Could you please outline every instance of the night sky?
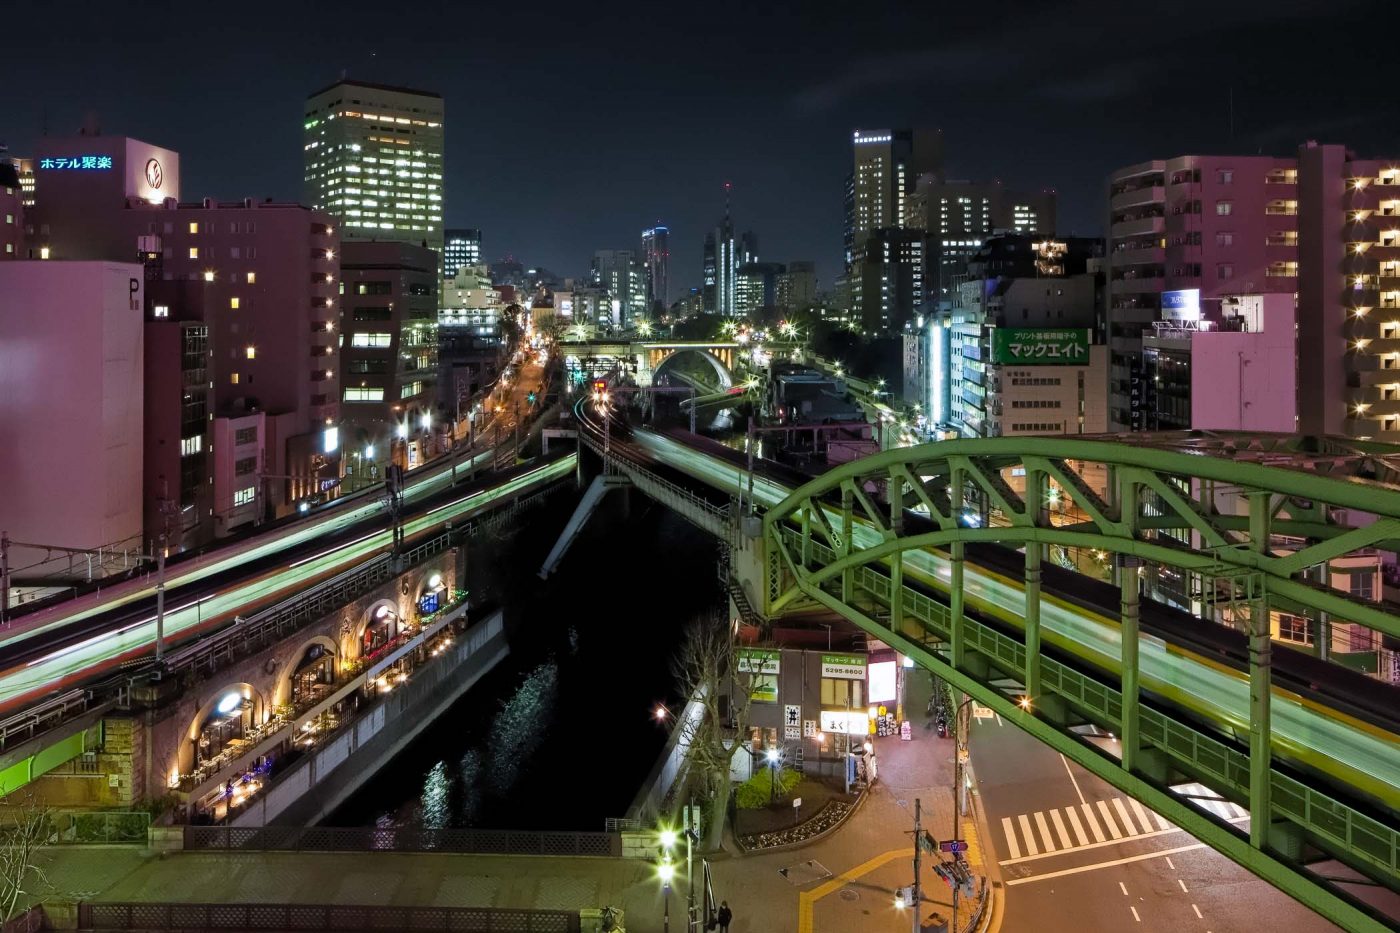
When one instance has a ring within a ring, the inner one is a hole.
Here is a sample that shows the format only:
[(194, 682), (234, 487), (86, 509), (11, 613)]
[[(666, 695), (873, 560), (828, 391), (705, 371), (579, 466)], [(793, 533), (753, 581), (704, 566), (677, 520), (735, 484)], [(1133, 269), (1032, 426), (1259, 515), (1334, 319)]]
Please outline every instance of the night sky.
[(581, 274), (597, 248), (636, 248), (641, 229), (660, 220), (672, 228), (672, 296), (699, 279), (701, 240), (723, 211), (722, 182), (732, 181), (735, 221), (758, 232), (762, 259), (816, 259), (823, 289), (839, 269), (843, 175), (849, 170), (851, 129), (931, 125), (944, 129), (949, 175), (1059, 190), (1061, 234), (1101, 234), (1104, 176), (1122, 164), (1195, 152), (1286, 153), (1308, 138), (1345, 143), (1364, 155), (1400, 155), (1400, 87), (1393, 71), (1394, 6), (1385, 2), (1305, 2), (1040, 3), (1035, 13), (996, 3), (743, 4), (670, 2), (644, 4), (416, 3), (90, 3), (77, 1), (9, 9), (0, 67), (0, 141), (22, 156), (42, 133), (69, 135), (94, 111), (105, 133), (129, 135), (181, 151), (183, 197), (298, 199), (300, 194), (302, 105), (306, 95), (341, 76), (440, 91), (447, 106), (446, 226), (480, 226), (490, 260), (509, 254), (562, 275)]

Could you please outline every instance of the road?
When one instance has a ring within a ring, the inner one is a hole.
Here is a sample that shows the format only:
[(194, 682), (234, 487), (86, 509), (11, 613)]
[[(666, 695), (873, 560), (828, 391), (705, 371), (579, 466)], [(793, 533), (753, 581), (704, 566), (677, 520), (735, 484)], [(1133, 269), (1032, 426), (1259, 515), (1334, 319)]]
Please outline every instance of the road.
[[(1000, 867), (1005, 893), (1004, 931), (1033, 929), (1047, 933), (1156, 933), (1218, 933), (1256, 929), (1261, 919), (1288, 933), (1322, 933), (1338, 929), (1292, 899), (1012, 725), (993, 715), (975, 718), (970, 747), (988, 831), (988, 845)], [(1236, 806), (1223, 801), (1209, 805), (1219, 814), (1247, 824), (1248, 817)], [(1210, 795), (1198, 786), (1189, 791)]]
[[(1339, 781), (1343, 785), (1392, 804), (1400, 798), (1400, 749), (1394, 734), (1323, 708), (1276, 687), (1271, 705), (1275, 753), (1280, 759), (1299, 760)], [(1175, 702), (1227, 730), (1248, 732), (1249, 714), (1248, 677), (1242, 672), (1200, 661), (1148, 635), (1139, 644), (1143, 688)], [(1058, 645), (1107, 669), (1116, 669), (1120, 656), (1118, 626), (1051, 599), (1043, 601), (1041, 612), (1042, 635), (1048, 643)], [(633, 441), (655, 460), (717, 488), (737, 494), (747, 476), (742, 466), (690, 448), (673, 438), (637, 430)], [(968, 563), (963, 586), (970, 606), (981, 605), (1018, 618), (1025, 612), (1025, 592), (1017, 585)], [(948, 559), (929, 551), (910, 551), (905, 556), (905, 572), (934, 582), (945, 591), (952, 576)], [(787, 486), (761, 476), (754, 477), (754, 496), (765, 506), (777, 505), (791, 491)], [(858, 546), (874, 546), (882, 540), (879, 529), (857, 522), (852, 533)], [(834, 528), (840, 525), (840, 515), (833, 509), (828, 514)]]

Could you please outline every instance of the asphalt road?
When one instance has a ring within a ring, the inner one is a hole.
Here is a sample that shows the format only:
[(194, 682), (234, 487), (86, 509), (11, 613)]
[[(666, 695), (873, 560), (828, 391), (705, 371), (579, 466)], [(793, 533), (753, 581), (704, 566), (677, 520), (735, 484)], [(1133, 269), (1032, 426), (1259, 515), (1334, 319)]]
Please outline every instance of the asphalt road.
[[(987, 845), (1000, 865), (1006, 901), (1002, 930), (1047, 933), (1169, 933), (1230, 933), (1270, 928), (1297, 933), (1322, 933), (1339, 929), (1126, 796), (1005, 721), (989, 716), (975, 719), (970, 746), (988, 831)], [(1222, 815), (1243, 813), (1221, 802)]]

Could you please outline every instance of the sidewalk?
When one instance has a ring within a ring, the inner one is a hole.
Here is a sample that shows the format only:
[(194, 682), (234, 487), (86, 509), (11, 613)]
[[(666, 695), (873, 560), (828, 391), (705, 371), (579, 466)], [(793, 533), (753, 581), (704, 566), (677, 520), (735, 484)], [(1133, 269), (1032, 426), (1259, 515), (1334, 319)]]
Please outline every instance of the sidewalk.
[[(51, 901), (332, 903), (570, 909), (611, 905), (625, 909), (629, 933), (661, 930), (664, 901), (653, 864), (638, 860), (417, 853), (179, 852), (162, 856), (131, 847), (55, 849), (47, 871), (55, 892)], [(730, 933), (846, 933), (850, 931), (908, 931), (910, 914), (894, 910), (893, 891), (912, 882), (913, 800), (922, 800), (923, 825), (939, 840), (952, 832), (952, 742), (924, 729), (918, 715), (912, 742), (893, 737), (873, 739), (879, 759), (879, 782), (854, 816), (832, 834), (802, 848), (735, 858), (721, 855), (711, 866), (716, 896), (728, 901), (735, 915)], [(949, 888), (929, 867), (933, 856), (924, 855), (925, 918), (935, 910), (946, 917), (952, 909)], [(673, 929), (684, 930), (685, 888), (683, 863), (669, 901)], [(905, 709), (923, 711), (928, 690), (926, 674), (919, 673)]]

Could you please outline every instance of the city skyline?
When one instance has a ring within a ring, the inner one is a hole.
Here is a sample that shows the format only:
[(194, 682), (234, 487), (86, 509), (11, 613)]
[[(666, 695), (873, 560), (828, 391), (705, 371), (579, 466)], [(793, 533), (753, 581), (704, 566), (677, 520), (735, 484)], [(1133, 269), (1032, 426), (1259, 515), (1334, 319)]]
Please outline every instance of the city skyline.
[[(633, 248), (637, 230), (662, 222), (672, 229), (673, 292), (697, 285), (703, 238), (724, 213), (723, 182), (732, 181), (735, 223), (763, 231), (771, 260), (814, 259), (824, 289), (841, 269), (842, 182), (849, 167), (849, 133), (856, 127), (930, 127), (943, 129), (949, 177), (999, 179), (1010, 185), (1054, 186), (1061, 196), (1060, 234), (1101, 235), (1108, 172), (1163, 151), (1287, 154), (1307, 139), (1344, 140), (1362, 155), (1388, 151), (1398, 103), (1385, 90), (1379, 58), (1361, 55), (1344, 74), (1310, 68), (1305, 85), (1291, 95), (1274, 97), (1273, 63), (1354, 34), (1368, 22), (1362, 4), (1344, 4), (1322, 16), (1302, 4), (1239, 2), (1211, 5), (1209, 21), (1185, 15), (1159, 22), (1142, 12), (1101, 19), (1087, 3), (1062, 13), (1025, 15), (994, 38), (979, 32), (974, 11), (937, 11), (943, 42), (930, 42), (902, 16), (893, 46), (894, 17), (874, 13), (845, 31), (830, 23), (757, 11), (752, 29), (722, 37), (739, 61), (773, 28), (787, 31), (766, 72), (715, 79), (687, 47), (667, 47), (668, 65), (648, 88), (624, 81), (651, 43), (613, 50), (617, 74), (587, 67), (583, 50), (566, 38), (582, 13), (562, 11), (548, 20), (554, 28), (521, 57), (510, 40), (531, 26), (521, 13), (496, 11), (470, 69), (452, 55), (452, 29), (410, 37), (411, 21), (379, 23), (372, 32), (350, 28), (353, 18), (315, 23), (316, 46), (285, 55), (300, 29), (250, 31), (257, 17), (208, 24), (234, 46), (256, 49), (238, 60), (260, 72), (251, 92), (224, 98), (212, 120), (206, 92), (224, 79), (230, 59), (201, 45), (165, 47), (139, 22), (72, 15), (61, 35), (36, 14), (25, 44), (0, 64), (0, 76), (14, 87), (62, 51), (68, 64), (35, 93), (11, 100), (0, 138), (16, 156), (31, 153), (41, 135), (69, 135), (94, 111), (105, 133), (138, 137), (183, 153), (191, 168), (185, 188), (197, 197), (301, 199), (298, 114), (307, 94), (341, 77), (442, 92), (448, 113), (445, 227), (472, 226), (486, 230), (492, 259), (511, 254), (563, 274), (582, 274), (596, 248)], [(709, 36), (720, 27), (673, 13), (640, 29)], [(539, 126), (555, 140), (593, 133), (594, 144), (582, 147), (527, 142)], [(1191, 64), (1229, 53), (1231, 81)], [(614, 130), (593, 130), (599, 98), (611, 101)], [(1097, 34), (1136, 37), (1089, 57)], [(968, 65), (1000, 57), (1016, 61), (987, 74)], [(231, 144), (230, 125), (265, 128)], [(558, 71), (537, 68), (539, 53), (558, 63)], [(411, 37), (415, 55), (390, 54)], [(184, 80), (171, 83), (169, 65), (178, 64)]]

